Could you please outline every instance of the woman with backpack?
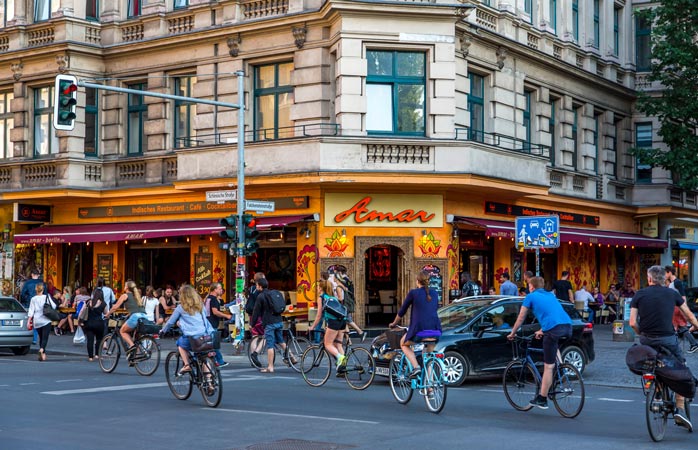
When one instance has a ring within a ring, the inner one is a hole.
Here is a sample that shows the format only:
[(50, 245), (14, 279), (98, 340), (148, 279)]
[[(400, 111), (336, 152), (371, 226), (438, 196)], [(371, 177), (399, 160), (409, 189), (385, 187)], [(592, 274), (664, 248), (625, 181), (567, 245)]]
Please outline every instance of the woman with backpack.
[(340, 375), (346, 371), (346, 358), (342, 344), (342, 334), (346, 327), (346, 319), (338, 319), (335, 315), (331, 314), (327, 307), (328, 302), (333, 301), (338, 302), (338, 299), (330, 295), (333, 290), (330, 280), (320, 279), (317, 284), (318, 302), (318, 309), (316, 317), (311, 329), (315, 329), (321, 322), (324, 318), (326, 325), (324, 339), (324, 346), (327, 351), (337, 359), (337, 374)]
[(337, 292), (342, 291), (342, 303), (347, 309), (347, 320), (346, 318), (347, 326), (346, 331), (349, 332), (349, 328), (353, 328), (361, 338), (362, 343), (366, 340), (367, 333), (358, 326), (353, 320), (352, 315), (355, 309), (355, 300), (352, 288), (350, 290), (351, 282), (346, 273), (338, 272), (335, 278), (337, 285)]

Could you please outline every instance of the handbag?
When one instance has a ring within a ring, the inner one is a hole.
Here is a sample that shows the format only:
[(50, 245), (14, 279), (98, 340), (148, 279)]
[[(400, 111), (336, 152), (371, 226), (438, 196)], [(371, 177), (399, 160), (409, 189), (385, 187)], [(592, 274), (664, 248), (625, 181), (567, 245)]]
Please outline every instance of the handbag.
[(46, 299), (44, 304), (43, 307), (43, 315), (47, 317), (50, 321), (59, 321), (60, 319), (60, 315), (58, 311), (54, 308), (52, 307), (50, 302), (49, 301), (49, 297), (50, 296), (46, 295)]
[(78, 314), (78, 322), (81, 324), (85, 322), (87, 322), (89, 315), (89, 306), (86, 301), (85, 303), (84, 301), (83, 306)]
[(336, 297), (326, 296), (326, 298), (324, 306), (324, 310), (331, 316), (337, 320), (344, 320), (347, 315), (347, 309), (339, 301)]
[[(220, 336), (217, 330), (197, 336), (190, 336), (188, 337), (191, 348), (194, 353), (206, 352), (214, 350), (220, 349)], [(202, 312), (201, 316), (206, 328), (208, 330), (207, 321)]]

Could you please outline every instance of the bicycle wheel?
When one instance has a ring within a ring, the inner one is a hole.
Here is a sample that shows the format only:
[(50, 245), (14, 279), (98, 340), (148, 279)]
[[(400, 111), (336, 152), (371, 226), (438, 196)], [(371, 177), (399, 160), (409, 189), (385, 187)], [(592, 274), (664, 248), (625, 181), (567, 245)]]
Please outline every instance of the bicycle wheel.
[(216, 366), (213, 358), (209, 357), (205, 357), (200, 363), (201, 366), (199, 374), (202, 379), (199, 385), (203, 399), (207, 406), (215, 408), (220, 404), (222, 397), (222, 379), (219, 371)]
[(301, 358), (301, 372), (306, 383), (314, 387), (322, 386), (328, 379), (330, 375), (332, 367), (332, 359), (330, 355), (324, 347), (312, 346), (306, 349)]
[(300, 337), (290, 339), (287, 343), (287, 353), (285, 357), (288, 361), (289, 366), (295, 371), (299, 373), (301, 372), (301, 357), (307, 348), (311, 345), (308, 339)]
[(179, 375), (179, 371), (184, 365), (184, 364), (178, 351), (173, 351), (167, 355), (165, 363), (165, 370), (168, 386), (174, 397), (180, 400), (186, 400), (192, 394), (192, 377), (190, 372)]
[(159, 366), (160, 360), (160, 348), (156, 341), (150, 336), (141, 336), (136, 342), (136, 349), (132, 357), (133, 359), (136, 371), (141, 375), (146, 376), (150, 376), (156, 372)]
[[(267, 362), (266, 341), (263, 335), (257, 335), (253, 336), (247, 348), (248, 358), (252, 367), (259, 369), (267, 367)], [(253, 360), (252, 353), (254, 349), (259, 349), (257, 352), (257, 358), (258, 364)]]
[(423, 384), (426, 390), (425, 401), (429, 411), (436, 414), (440, 413), (445, 405), (447, 394), (447, 387), (445, 383), (443, 366), (439, 361), (432, 359), (427, 362), (427, 363), (423, 372), (425, 375), (425, 380)]
[(403, 356), (397, 356), (391, 360), (389, 368), (389, 380), (392, 393), (398, 403), (403, 404), (407, 404), (412, 397), (413, 391), (409, 377), (411, 370), (407, 358)]
[(662, 386), (658, 385), (656, 381), (652, 381), (647, 391), (646, 400), (646, 421), (649, 434), (653, 441), (658, 442), (663, 440), (666, 429), (667, 419), (668, 414), (666, 413), (664, 405), (664, 395)]
[(503, 376), (503, 389), (507, 400), (516, 410), (523, 411), (528, 411), (533, 407), (529, 402), (538, 394), (540, 382), (536, 376), (534, 370), (530, 365), (519, 360), (514, 360), (509, 363), (505, 369)]
[(366, 349), (362, 347), (351, 348), (347, 355), (345, 378), (350, 387), (356, 390), (363, 390), (370, 386), (375, 376), (375, 362), (370, 352)]
[(559, 414), (567, 418), (573, 418), (580, 414), (583, 408), (585, 401), (585, 391), (582, 377), (578, 370), (571, 364), (566, 363), (559, 366), (556, 374), (554, 374), (553, 386), (549, 394)]
[(99, 364), (102, 370), (106, 373), (110, 373), (114, 371), (118, 363), (120, 356), (120, 346), (118, 340), (114, 335), (110, 333), (103, 338), (99, 345)]

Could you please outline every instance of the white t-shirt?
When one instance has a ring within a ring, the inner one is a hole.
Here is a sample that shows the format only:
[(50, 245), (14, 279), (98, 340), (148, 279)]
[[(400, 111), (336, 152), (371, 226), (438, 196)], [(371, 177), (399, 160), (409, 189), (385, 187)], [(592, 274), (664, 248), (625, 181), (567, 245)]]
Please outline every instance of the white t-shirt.
[(159, 303), (159, 299), (152, 297), (144, 297), (144, 304), (145, 312), (149, 321), (155, 321), (155, 310)]

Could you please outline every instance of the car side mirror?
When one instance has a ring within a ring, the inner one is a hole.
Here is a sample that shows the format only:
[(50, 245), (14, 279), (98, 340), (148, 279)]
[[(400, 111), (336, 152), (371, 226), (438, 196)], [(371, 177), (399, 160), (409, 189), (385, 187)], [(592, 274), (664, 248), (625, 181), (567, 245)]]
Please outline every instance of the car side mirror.
[(475, 336), (477, 337), (481, 337), (484, 333), (485, 331), (490, 330), (495, 326), (492, 322), (482, 322), (474, 325), (473, 330), (475, 332)]

